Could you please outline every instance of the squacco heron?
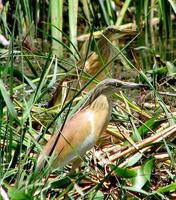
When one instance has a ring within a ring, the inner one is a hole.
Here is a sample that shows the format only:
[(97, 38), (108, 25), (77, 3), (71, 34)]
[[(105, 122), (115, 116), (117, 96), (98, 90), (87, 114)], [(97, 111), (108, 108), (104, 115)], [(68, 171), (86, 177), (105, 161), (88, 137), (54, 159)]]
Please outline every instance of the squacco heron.
[[(105, 69), (95, 78), (100, 81), (101, 81), (108, 77), (107, 70), (111, 73), (112, 72), (112, 68), (114, 61), (115, 56), (119, 54), (117, 49), (116, 46), (118, 47), (119, 41), (120, 39), (124, 39), (127, 35), (127, 37), (133, 36), (137, 33), (136, 32), (131, 30), (121, 30), (119, 29), (115, 26), (109, 26), (101, 33), (99, 39), (98, 37), (96, 48), (90, 54), (85, 61), (84, 55), (83, 58), (79, 63), (78, 61), (78, 66), (83, 66), (83, 71), (88, 74), (92, 76), (96, 76), (94, 75), (99, 71), (106, 65), (109, 67)], [(95, 86), (94, 84), (90, 84), (86, 89), (87, 92)], [(84, 64), (81, 62), (84, 61)]]
[(67, 163), (73, 162), (73, 168), (77, 167), (80, 160), (83, 155), (94, 146), (97, 140), (107, 127), (108, 123), (109, 123), (112, 110), (112, 94), (119, 88), (139, 88), (145, 85), (128, 82), (124, 82), (116, 79), (106, 79), (99, 83), (90, 93), (85, 102), (79, 111), (71, 118), (66, 122), (62, 130), (54, 134), (50, 139), (45, 146), (38, 159), (38, 163), (37, 165), (40, 170), (43, 167), (46, 160), (52, 155), (54, 155), (51, 165), (53, 169), (60, 168), (64, 167)]

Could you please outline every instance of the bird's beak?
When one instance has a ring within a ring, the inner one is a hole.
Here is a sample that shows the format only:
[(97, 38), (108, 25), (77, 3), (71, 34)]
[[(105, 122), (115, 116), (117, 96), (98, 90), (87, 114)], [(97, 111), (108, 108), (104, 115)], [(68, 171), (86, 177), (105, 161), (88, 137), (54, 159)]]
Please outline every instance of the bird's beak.
[(143, 84), (139, 84), (130, 82), (123, 82), (121, 86), (121, 88), (133, 88), (131, 89), (135, 88), (133, 89), (138, 88), (148, 88), (148, 85)]
[(127, 30), (120, 30), (112, 36), (113, 38), (113, 40), (122, 38), (123, 39), (127, 38), (127, 39), (132, 37), (133, 36), (134, 36), (138, 33), (135, 31), (133, 31), (129, 29), (125, 29)]

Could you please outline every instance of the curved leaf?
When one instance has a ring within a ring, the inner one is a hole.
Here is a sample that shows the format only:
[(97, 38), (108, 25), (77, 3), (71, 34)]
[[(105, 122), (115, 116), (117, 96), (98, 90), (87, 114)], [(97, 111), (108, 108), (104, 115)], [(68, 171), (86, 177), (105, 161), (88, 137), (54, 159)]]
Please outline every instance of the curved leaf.
[(17, 113), (16, 112), (13, 104), (5, 87), (3, 82), (1, 78), (0, 80), (0, 91), (4, 101), (6, 105), (11, 116), (14, 118), (16, 122), (20, 122), (19, 121), (17, 117)]

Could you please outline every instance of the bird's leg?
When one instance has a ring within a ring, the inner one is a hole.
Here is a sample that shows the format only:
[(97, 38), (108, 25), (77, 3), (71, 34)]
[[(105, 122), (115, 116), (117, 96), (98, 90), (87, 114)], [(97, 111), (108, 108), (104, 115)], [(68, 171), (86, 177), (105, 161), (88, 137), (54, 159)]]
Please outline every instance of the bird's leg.
[(71, 171), (70, 169), (70, 174), (73, 174), (75, 170), (79, 167), (80, 167), (80, 165), (82, 161), (82, 159), (81, 158), (77, 158), (77, 159), (73, 161)]

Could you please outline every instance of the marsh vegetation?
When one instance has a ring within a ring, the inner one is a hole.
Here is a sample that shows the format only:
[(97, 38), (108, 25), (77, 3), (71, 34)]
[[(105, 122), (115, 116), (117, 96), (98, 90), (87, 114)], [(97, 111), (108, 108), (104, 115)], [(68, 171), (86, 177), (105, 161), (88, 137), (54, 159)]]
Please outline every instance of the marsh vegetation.
[[(119, 1), (111, 0), (98, 1), (86, 0), (51, 1), (41, 0), (22, 0), (0, 1), (0, 122), (0, 199), (24, 200), (35, 199), (176, 199), (176, 86), (176, 22), (176, 3), (172, 0), (145, 1), (139, 0), (132, 1), (128, 0)], [(35, 168), (38, 156), (51, 135), (65, 123), (67, 117), (79, 110), (80, 103), (95, 85), (103, 79), (113, 77), (124, 81), (139, 82), (148, 85), (149, 89), (127, 91), (121, 90), (113, 95), (114, 106), (110, 123), (105, 133), (101, 136), (93, 150), (87, 152), (79, 169), (70, 175), (70, 164), (49, 174), (48, 166), (36, 174)]]

